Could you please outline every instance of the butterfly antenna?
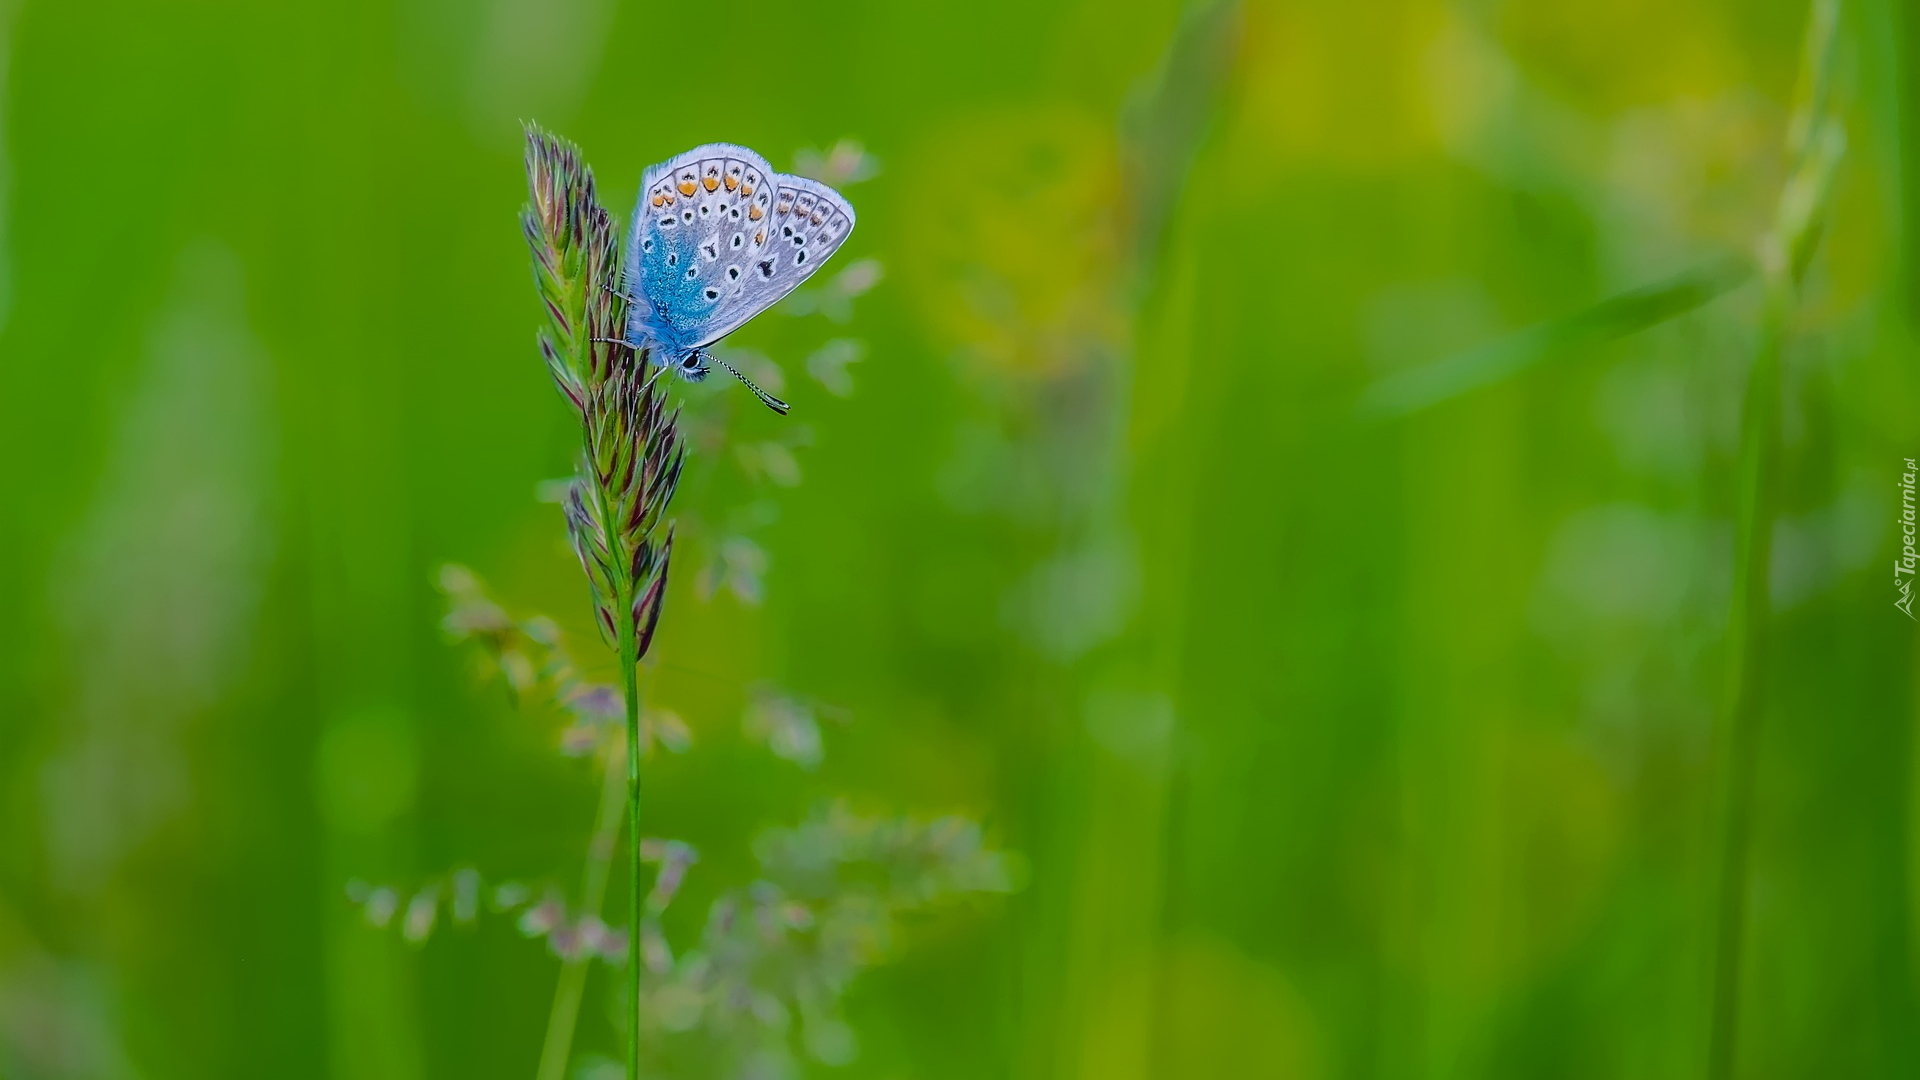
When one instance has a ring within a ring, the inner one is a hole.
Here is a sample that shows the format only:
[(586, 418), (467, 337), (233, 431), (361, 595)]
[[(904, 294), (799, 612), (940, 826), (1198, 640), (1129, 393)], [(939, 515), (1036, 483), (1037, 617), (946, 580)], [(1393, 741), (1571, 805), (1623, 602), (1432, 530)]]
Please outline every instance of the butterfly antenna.
[(768, 393), (759, 387), (726, 361), (709, 352), (707, 355), (741, 382), (766, 405), (777, 413), (784, 416), (789, 413), (791, 406)]

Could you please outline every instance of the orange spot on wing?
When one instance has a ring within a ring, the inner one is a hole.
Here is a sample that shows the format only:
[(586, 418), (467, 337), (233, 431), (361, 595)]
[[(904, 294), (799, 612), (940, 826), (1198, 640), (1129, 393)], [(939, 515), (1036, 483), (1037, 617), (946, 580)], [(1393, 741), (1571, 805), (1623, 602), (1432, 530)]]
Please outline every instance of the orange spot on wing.
[(656, 193), (651, 200), (653, 206), (660, 207), (664, 205), (665, 201), (665, 195)]
[(696, 191), (698, 186), (692, 179), (685, 179), (679, 183), (678, 188), (683, 195), (692, 196)]
[(765, 235), (765, 231), (761, 230), (755, 234), (755, 243), (760, 244), (764, 242)]
[(729, 191), (733, 191), (737, 189), (739, 185), (739, 181), (737, 177), (730, 175), (725, 178), (725, 183)]
[(719, 186), (719, 181), (717, 177), (710, 174), (704, 178), (703, 182), (705, 189), (709, 192), (713, 191)]
[(761, 207), (756, 205), (750, 208), (749, 213), (750, 220), (758, 221), (765, 215)]

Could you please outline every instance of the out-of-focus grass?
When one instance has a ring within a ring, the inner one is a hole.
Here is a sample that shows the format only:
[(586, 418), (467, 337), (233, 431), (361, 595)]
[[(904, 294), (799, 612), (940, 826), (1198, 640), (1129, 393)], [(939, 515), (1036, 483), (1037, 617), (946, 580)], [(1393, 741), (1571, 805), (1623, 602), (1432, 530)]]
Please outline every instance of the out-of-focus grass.
[(1513, 377), (1537, 362), (1570, 354), (1648, 329), (1691, 312), (1747, 281), (1753, 272), (1744, 262), (1724, 261), (1665, 282), (1629, 291), (1577, 312), (1411, 370), (1385, 377), (1367, 388), (1361, 399), (1362, 413), (1385, 417), (1402, 416)]
[[(1739, 582), (1769, 641), (1753, 750), (1733, 1062), (1736, 1076), (1907, 1075), (1918, 1065), (1912, 955), (1913, 628), (1891, 605), (1894, 468), (1915, 451), (1913, 62), (1920, 26), (1889, 0), (1839, 4), (1835, 112), (1848, 144), (1789, 314), (1736, 272), (1775, 224), (1808, 7), (1797, 0), (1605, 4), (1369, 3), (837, 5), (806, 13), (804, 70), (747, 75), (757, 106), (661, 76), (666, 9), (604, 0), (274, 8), (221, 0), (82, 8), (26, 1), (8, 24), (4, 238), (13, 291), (0, 346), (0, 1075), (526, 1077), (537, 1063), (554, 971), (538, 944), (483, 930), (416, 950), (359, 926), (345, 880), (405, 880), (474, 858), (506, 875), (548, 872), (587, 843), (599, 776), (471, 681), (436, 633), (431, 568), (459, 559), (530, 610), (578, 612), (582, 590), (535, 486), (567, 471), (575, 441), (529, 342), (517, 121), (534, 117), (579, 139), (618, 207), (646, 165), (708, 138), (746, 142), (787, 166), (798, 149), (858, 137), (883, 167), (852, 191), (862, 222), (844, 256), (887, 268), (844, 326), (823, 312), (761, 318), (734, 342), (780, 364), (796, 414), (784, 423), (724, 386), (697, 390), (687, 419), (753, 450), (697, 451), (684, 565), (717, 569), (667, 608), (656, 698), (691, 724), (697, 748), (649, 780), (660, 834), (695, 838), (715, 882), (755, 873), (746, 838), (831, 800), (983, 818), (994, 844), (1026, 853), (1026, 888), (1002, 904), (922, 921), (847, 1003), (863, 1051), (846, 1076), (1697, 1076), (1709, 1061), (1719, 860), (1716, 726), (1748, 616), (1728, 617)], [(1781, 319), (1769, 571), (1737, 570), (1743, 391), (1770, 319)], [(761, 683), (839, 706), (814, 772), (757, 751), (742, 722)], [(867, 342), (848, 382), (807, 376), (807, 357), (837, 337)], [(589, 1008), (579, 1045), (614, 1048), (610, 1026)], [(768, 6), (738, 16), (785, 33), (795, 13)], [(556, 47), (598, 27), (597, 55)]]

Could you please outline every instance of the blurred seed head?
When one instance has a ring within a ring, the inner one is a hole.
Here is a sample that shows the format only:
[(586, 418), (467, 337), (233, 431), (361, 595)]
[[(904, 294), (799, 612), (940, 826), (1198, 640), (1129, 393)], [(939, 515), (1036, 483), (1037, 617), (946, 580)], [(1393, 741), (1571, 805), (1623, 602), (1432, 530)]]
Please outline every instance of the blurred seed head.
[(765, 743), (774, 754), (810, 770), (818, 766), (825, 755), (816, 712), (812, 706), (768, 687), (760, 687), (752, 695), (742, 724), (749, 737)]
[(491, 597), (477, 575), (463, 566), (450, 564), (440, 569), (439, 584), (448, 601), (448, 612), (441, 623), (454, 641), (471, 641), (479, 645), (491, 670), (499, 675), (518, 701), (544, 687), (554, 699), (565, 702), (576, 694), (576, 670), (559, 628), (552, 620), (539, 615), (516, 621)]
[(560, 749), (563, 755), (570, 757), (584, 757), (594, 752), (602, 743), (604, 738), (600, 725), (576, 722), (563, 729), (560, 736)]
[(782, 302), (780, 310), (792, 316), (802, 316), (818, 313), (837, 323), (844, 323), (850, 320), (852, 313), (852, 301), (873, 288), (884, 278), (883, 264), (878, 259), (866, 258), (852, 263), (820, 284), (804, 287), (791, 294)]
[(495, 912), (505, 912), (517, 908), (526, 902), (530, 896), (530, 891), (523, 883), (508, 881), (496, 885), (491, 894), (490, 905)]
[(371, 890), (367, 895), (363, 907), (364, 916), (369, 924), (377, 928), (383, 928), (387, 926), (398, 908), (399, 902), (398, 894), (392, 888), (380, 887)]
[(587, 951), (583, 945), (582, 936), (576, 927), (560, 923), (546, 929), (545, 934), (550, 952), (559, 959), (569, 961), (575, 959)]
[(868, 153), (859, 141), (843, 137), (825, 151), (809, 147), (796, 151), (794, 158), (794, 169), (798, 174), (838, 188), (870, 179), (880, 172), (879, 161)]
[(410, 944), (423, 944), (431, 934), (437, 918), (439, 903), (439, 886), (428, 886), (418, 891), (408, 903), (402, 929), (403, 936)]
[(664, 709), (647, 709), (643, 715), (642, 722), (643, 737), (649, 746), (657, 744), (673, 753), (684, 753), (690, 748), (692, 740), (691, 731), (678, 713)]
[(654, 885), (646, 899), (646, 909), (650, 915), (657, 916), (664, 912), (684, 882), (686, 870), (698, 860), (698, 854), (692, 847), (680, 841), (667, 840), (658, 842), (653, 856), (648, 856), (643, 849), (643, 857), (659, 863)]
[(764, 550), (747, 536), (729, 536), (721, 542), (717, 559), (704, 568), (700, 577), (700, 593), (705, 598), (711, 598), (722, 587), (729, 589), (742, 604), (757, 606), (764, 596), (764, 578), (769, 560)]
[(658, 974), (670, 971), (673, 966), (673, 954), (669, 945), (657, 922), (650, 919), (642, 923), (641, 951), (643, 964), (648, 971)]
[(452, 880), (452, 917), (457, 925), (471, 926), (478, 916), (481, 877), (478, 871), (468, 867), (456, 871)]
[(853, 390), (853, 381), (846, 368), (864, 358), (866, 350), (864, 343), (856, 339), (838, 338), (827, 342), (810, 354), (806, 362), (806, 369), (811, 376), (830, 392), (841, 397), (849, 396)]
[(742, 468), (752, 479), (770, 481), (782, 487), (793, 488), (802, 481), (801, 468), (791, 449), (779, 442), (766, 441), (755, 443), (744, 443), (737, 447), (736, 456)]
[(623, 965), (627, 957), (628, 945), (628, 931), (604, 926), (599, 936), (599, 958), (605, 962), (614, 965)]
[(535, 937), (547, 934), (564, 925), (566, 920), (566, 907), (557, 893), (549, 892), (540, 902), (526, 909), (517, 922), (518, 929), (524, 936)]
[[(608, 941), (614, 932), (596, 915), (588, 914), (582, 916), (573, 928), (573, 943), (575, 947), (575, 956), (601, 956), (605, 954)], [(623, 947), (625, 936), (621, 934)]]

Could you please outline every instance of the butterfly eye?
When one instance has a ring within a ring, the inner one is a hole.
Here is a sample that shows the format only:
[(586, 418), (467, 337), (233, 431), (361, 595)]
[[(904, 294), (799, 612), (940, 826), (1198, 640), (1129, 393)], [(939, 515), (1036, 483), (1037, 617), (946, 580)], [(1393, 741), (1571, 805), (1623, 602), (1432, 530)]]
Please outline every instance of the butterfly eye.
[(681, 362), (682, 368), (688, 371), (694, 371), (699, 369), (699, 359), (697, 354), (688, 354)]

